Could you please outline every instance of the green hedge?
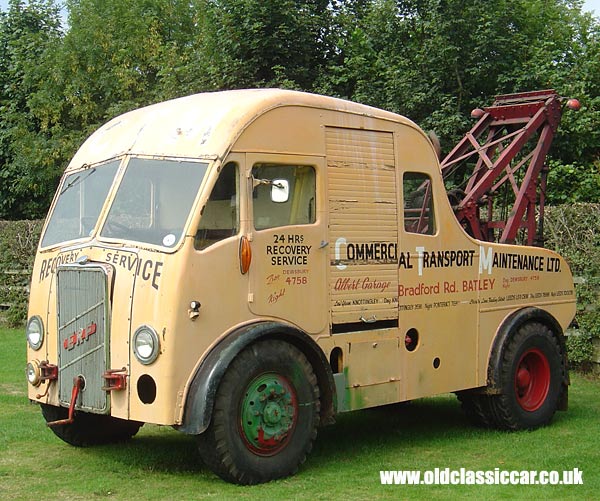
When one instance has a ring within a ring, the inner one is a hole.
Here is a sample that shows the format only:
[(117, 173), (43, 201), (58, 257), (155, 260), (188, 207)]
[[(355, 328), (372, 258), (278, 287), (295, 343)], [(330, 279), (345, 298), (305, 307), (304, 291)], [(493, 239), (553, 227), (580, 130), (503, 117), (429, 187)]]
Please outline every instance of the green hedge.
[(43, 221), (37, 220), (33, 221), (0, 221), (0, 300), (2, 319), (11, 326), (22, 326), (26, 320), (29, 282), (36, 250)]
[[(545, 227), (546, 247), (557, 251), (567, 259), (576, 278), (576, 287), (578, 306), (575, 324), (577, 327), (568, 338), (571, 362), (577, 365), (586, 365), (591, 361), (593, 339), (600, 340), (600, 234), (600, 204), (580, 204), (546, 207)], [(26, 318), (27, 287), (43, 221), (0, 221), (0, 304), (11, 304), (10, 308), (5, 312), (5, 320), (12, 325), (22, 325)]]
[(576, 279), (577, 311), (574, 330), (570, 331), (567, 343), (571, 364), (587, 368), (594, 357), (597, 363), (599, 354), (594, 352), (593, 347), (594, 341), (600, 338), (600, 204), (580, 203), (547, 208), (544, 232), (546, 239), (546, 247), (551, 248), (563, 255), (570, 265)]

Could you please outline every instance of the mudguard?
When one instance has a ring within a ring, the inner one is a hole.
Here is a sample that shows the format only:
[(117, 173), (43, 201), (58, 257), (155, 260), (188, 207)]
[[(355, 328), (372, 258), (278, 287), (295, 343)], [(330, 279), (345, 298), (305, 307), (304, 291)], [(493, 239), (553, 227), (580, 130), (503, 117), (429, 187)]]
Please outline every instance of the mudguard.
[(337, 402), (333, 375), (325, 354), (311, 337), (302, 331), (292, 326), (275, 322), (261, 322), (245, 326), (231, 333), (212, 349), (198, 368), (190, 386), (186, 400), (183, 423), (175, 428), (183, 433), (197, 435), (206, 430), (210, 424), (216, 393), (222, 378), (233, 359), (244, 349), (255, 341), (271, 338), (283, 340), (293, 345), (302, 351), (312, 366), (318, 381), (321, 401), (320, 420), (321, 424), (327, 424), (333, 421)]

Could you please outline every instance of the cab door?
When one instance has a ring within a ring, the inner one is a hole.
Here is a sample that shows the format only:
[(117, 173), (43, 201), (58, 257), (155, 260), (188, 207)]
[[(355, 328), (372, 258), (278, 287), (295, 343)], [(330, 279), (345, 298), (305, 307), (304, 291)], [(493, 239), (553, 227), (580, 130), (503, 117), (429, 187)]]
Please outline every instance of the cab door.
[(249, 231), (247, 237), (250, 242), (252, 257), (249, 273), (249, 288), (248, 301), (251, 312), (258, 316), (280, 319), (296, 325), (308, 333), (318, 333), (327, 328), (327, 290), (326, 263), (328, 255), (326, 233), (327, 223), (324, 208), (324, 194), (323, 158), (293, 155), (253, 154), (246, 154), (246, 166), (248, 197)]

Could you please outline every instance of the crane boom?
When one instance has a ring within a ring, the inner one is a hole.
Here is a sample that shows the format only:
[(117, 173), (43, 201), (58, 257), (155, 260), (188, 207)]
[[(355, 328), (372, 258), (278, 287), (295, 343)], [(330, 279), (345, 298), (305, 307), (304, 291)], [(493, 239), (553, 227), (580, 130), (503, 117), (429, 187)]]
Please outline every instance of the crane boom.
[[(447, 181), (454, 173), (462, 177), (457, 186), (449, 191), (449, 196), (458, 219), (468, 232), (478, 239), (503, 243), (513, 243), (517, 241), (531, 245), (543, 245), (543, 221), (548, 167), (546, 163), (546, 157), (561, 118), (563, 99), (553, 89), (497, 96), (491, 106), (473, 111), (471, 115), (479, 120), (473, 127), (441, 162), (442, 174)], [(567, 107), (578, 110), (579, 103), (575, 100), (568, 100)]]

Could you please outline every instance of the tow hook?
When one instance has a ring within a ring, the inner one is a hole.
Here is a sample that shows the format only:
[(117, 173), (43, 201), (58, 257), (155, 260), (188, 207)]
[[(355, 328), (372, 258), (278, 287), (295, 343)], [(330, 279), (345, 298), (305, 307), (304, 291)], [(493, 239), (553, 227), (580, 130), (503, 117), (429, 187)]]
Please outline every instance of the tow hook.
[(83, 386), (84, 380), (82, 376), (78, 376), (74, 378), (70, 405), (69, 408), (68, 418), (66, 419), (49, 422), (47, 424), (48, 427), (63, 425), (68, 425), (74, 423), (74, 415), (76, 402), (79, 395), (79, 393)]
[(120, 391), (125, 389), (127, 385), (127, 375), (126, 368), (124, 367), (121, 369), (115, 369), (107, 370), (102, 376), (105, 381), (105, 385), (101, 389), (108, 392), (113, 391)]

